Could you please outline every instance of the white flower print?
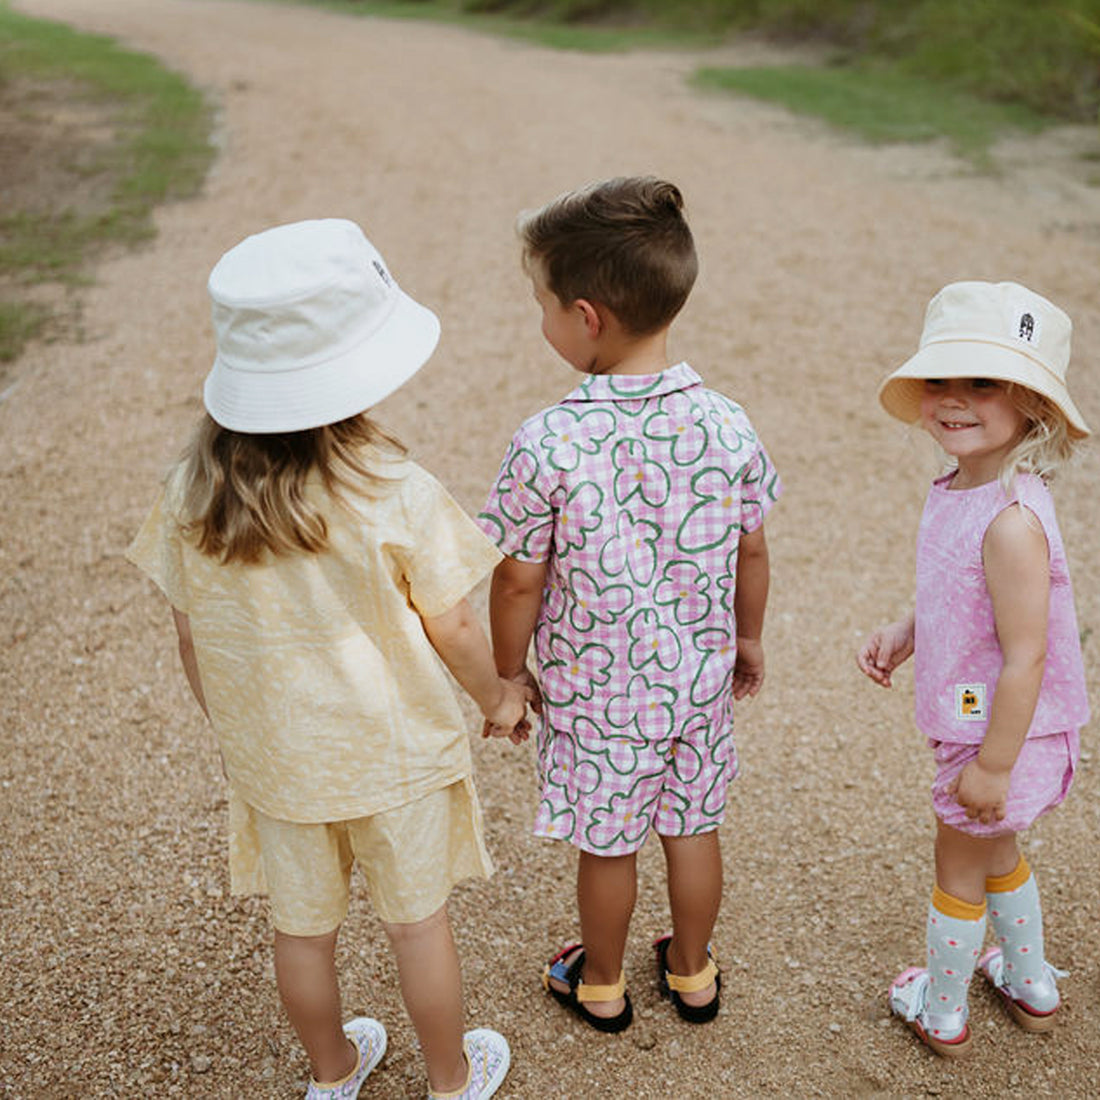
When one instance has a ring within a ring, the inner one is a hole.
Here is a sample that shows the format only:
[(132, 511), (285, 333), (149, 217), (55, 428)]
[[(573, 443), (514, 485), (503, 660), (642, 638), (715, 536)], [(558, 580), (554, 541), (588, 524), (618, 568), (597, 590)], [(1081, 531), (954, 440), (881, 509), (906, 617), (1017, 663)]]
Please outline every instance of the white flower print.
[(678, 547), (689, 554), (719, 546), (740, 530), (741, 512), (741, 470), (732, 473), (713, 467), (702, 470), (692, 479), (691, 490), (698, 502), (690, 509), (681, 522), (676, 538)]
[(728, 631), (720, 628), (710, 628), (696, 632), (692, 639), (695, 649), (704, 654), (691, 687), (690, 698), (695, 706), (704, 706), (716, 699), (730, 686), (736, 651), (736, 646)]
[(673, 705), (677, 696), (676, 690), (661, 684), (651, 684), (643, 674), (637, 674), (631, 678), (624, 693), (613, 697), (608, 701), (605, 711), (605, 716), (609, 724), (616, 728), (625, 729), (633, 726), (639, 735), (651, 740), (663, 740), (671, 734), (674, 723)]
[(571, 491), (559, 508), (557, 519), (557, 535), (562, 557), (572, 550), (583, 550), (587, 542), (588, 534), (598, 529), (601, 522), (601, 508), (604, 493), (592, 482), (583, 482)]
[(746, 424), (743, 410), (733, 402), (719, 396), (709, 414), (711, 422), (715, 426), (720, 443), (730, 452), (736, 453), (747, 447), (751, 447), (757, 437)]
[(592, 698), (597, 686), (608, 684), (613, 658), (612, 650), (596, 643), (589, 643), (576, 648), (565, 638), (557, 634), (550, 634), (541, 685), (544, 698), (551, 706), (566, 706), (578, 699), (586, 700)]
[(535, 485), (538, 469), (537, 458), (528, 449), (514, 447), (503, 463), (497, 483), (497, 504), (501, 513), (514, 524), (522, 526), (528, 517), (549, 516), (551, 511), (549, 503)]
[(668, 498), (671, 479), (662, 466), (648, 458), (644, 442), (635, 438), (620, 439), (612, 449), (611, 459), (615, 472), (613, 490), (616, 501), (621, 505), (637, 494), (648, 506), (656, 508), (662, 506)]
[(655, 610), (646, 607), (634, 615), (628, 624), (628, 632), (631, 642), (628, 652), (628, 661), (631, 669), (640, 669), (653, 660), (664, 671), (670, 671), (678, 666), (681, 658), (681, 647), (675, 631), (662, 625)]
[(578, 413), (569, 408), (557, 406), (547, 412), (543, 419), (545, 433), (539, 442), (547, 454), (549, 464), (554, 468), (565, 471), (575, 470), (580, 463), (582, 454), (593, 455), (600, 449), (600, 445), (615, 431), (615, 419), (609, 412), (597, 408)]
[(615, 533), (605, 544), (600, 553), (600, 567), (611, 577), (619, 576), (625, 568), (635, 583), (646, 587), (650, 582), (656, 569), (657, 545), (662, 533), (660, 526), (647, 520), (636, 520), (627, 510), (619, 514)]
[(569, 582), (572, 598), (570, 616), (570, 622), (577, 631), (585, 633), (593, 629), (595, 623), (610, 624), (617, 620), (633, 604), (633, 593), (628, 585), (614, 584), (601, 588), (595, 579), (584, 570), (577, 568), (570, 571)]
[(697, 461), (707, 448), (708, 438), (704, 412), (698, 404), (692, 404), (687, 418), (680, 416), (674, 417), (667, 412), (662, 401), (661, 409), (646, 419), (643, 429), (643, 436), (669, 445), (672, 462), (677, 466), (689, 466)]
[(667, 563), (656, 588), (653, 600), (660, 606), (672, 605), (676, 622), (680, 625), (687, 625), (703, 619), (708, 615), (711, 605), (710, 597), (706, 594), (711, 581), (697, 563), (688, 560), (678, 560)]

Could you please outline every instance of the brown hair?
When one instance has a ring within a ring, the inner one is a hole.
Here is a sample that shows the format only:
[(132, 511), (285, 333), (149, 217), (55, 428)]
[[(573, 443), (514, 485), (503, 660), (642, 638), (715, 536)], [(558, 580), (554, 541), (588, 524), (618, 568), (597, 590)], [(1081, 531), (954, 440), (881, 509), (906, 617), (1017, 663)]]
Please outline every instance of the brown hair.
[(668, 325), (681, 309), (696, 279), (698, 264), (692, 235), (683, 215), (683, 198), (677, 186), (651, 177), (620, 177), (564, 194), (537, 211), (521, 215), (517, 228), (524, 246), (524, 265), (529, 274), (541, 276), (547, 288), (565, 305), (582, 298), (605, 304), (630, 334), (647, 335)]
[(296, 552), (317, 553), (327, 547), (328, 529), (323, 513), (307, 496), (306, 483), (316, 473), (330, 496), (339, 502), (342, 489), (368, 497), (387, 479), (368, 467), (363, 454), (369, 447), (384, 458), (404, 456), (405, 448), (363, 414), (333, 424), (307, 430), (278, 434), (245, 434), (222, 427), (205, 414), (177, 466), (182, 479), (183, 531), (202, 552), (223, 562), (257, 563), (266, 550), (275, 555)]

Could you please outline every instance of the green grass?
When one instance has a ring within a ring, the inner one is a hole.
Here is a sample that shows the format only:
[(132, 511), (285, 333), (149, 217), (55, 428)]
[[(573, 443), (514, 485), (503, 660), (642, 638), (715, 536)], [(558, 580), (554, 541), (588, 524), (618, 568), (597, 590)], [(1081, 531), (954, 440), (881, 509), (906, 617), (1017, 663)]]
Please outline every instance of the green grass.
[(788, 66), (735, 69), (703, 68), (693, 78), (699, 87), (743, 94), (782, 105), (800, 113), (821, 118), (832, 125), (855, 133), (870, 143), (920, 142), (943, 138), (948, 141), (955, 152), (977, 166), (989, 167), (989, 147), (997, 137), (1010, 130), (1037, 130), (1046, 123), (1044, 119), (1023, 105), (989, 103), (976, 97), (903, 72), (866, 67), (822, 68)]
[(0, 301), (0, 362), (9, 362), (14, 359), (25, 344), (42, 330), (48, 318), (48, 313), (42, 306), (26, 303)]
[(604, 19), (603, 5), (561, 0), (557, 3), (514, 3), (509, 0), (258, 0), (262, 2), (317, 7), (357, 16), (441, 22), (483, 32), (530, 42), (553, 49), (592, 53), (609, 53), (648, 48), (698, 48), (717, 44), (722, 38), (713, 26), (689, 20), (678, 26), (642, 19), (620, 9)]
[(988, 101), (1022, 103), (1038, 113), (1073, 121), (1093, 120), (1100, 105), (1100, 73), (1090, 36), (1100, 24), (1100, 0), (403, 0), (304, 0), (340, 10), (368, 15), (460, 20), (570, 49), (619, 49), (639, 45), (706, 43), (731, 33), (752, 30), (786, 41), (810, 41), (838, 48), (846, 62), (884, 64)]
[[(75, 203), (8, 205), (0, 213), (0, 274), (6, 287), (45, 281), (73, 285), (87, 279), (88, 261), (110, 243), (136, 243), (154, 234), (150, 215), (157, 203), (194, 194), (202, 184), (214, 153), (209, 139), (212, 112), (198, 91), (150, 57), (124, 49), (106, 37), (78, 33), (62, 25), (23, 16), (0, 3), (0, 81), (8, 93), (25, 83), (60, 82), (71, 99), (90, 106), (110, 123), (111, 140), (99, 143), (79, 170), (80, 177), (96, 181)], [(0, 362), (15, 358), (27, 340), (48, 321), (41, 307), (10, 300), (0, 312)]]
[(594, 50), (715, 45), (736, 31), (757, 30), (790, 42), (811, 42), (831, 48), (836, 64), (816, 69), (701, 70), (696, 83), (761, 98), (822, 118), (874, 142), (944, 140), (975, 167), (990, 168), (989, 146), (1004, 132), (1038, 129), (1056, 120), (1095, 117), (1100, 96), (1100, 65), (1096, 64), (1093, 15), (1100, 21), (1100, 0), (820, 0), (297, 0), (353, 14), (444, 20), (565, 49)]

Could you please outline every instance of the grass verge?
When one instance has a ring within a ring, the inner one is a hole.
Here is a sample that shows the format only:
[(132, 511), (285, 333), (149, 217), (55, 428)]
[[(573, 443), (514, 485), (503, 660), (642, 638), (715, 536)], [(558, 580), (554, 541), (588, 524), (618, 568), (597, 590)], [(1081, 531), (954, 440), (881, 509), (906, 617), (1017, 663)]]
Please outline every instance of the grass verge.
[(26, 342), (58, 316), (36, 301), (31, 288), (47, 283), (69, 288), (87, 280), (88, 261), (112, 243), (134, 244), (153, 235), (151, 213), (156, 204), (197, 193), (212, 159), (212, 111), (198, 91), (150, 57), (124, 49), (106, 37), (79, 33), (60, 24), (29, 18), (0, 3), (0, 138), (7, 149), (0, 165), (0, 188), (6, 196), (0, 220), (0, 363), (16, 358)]
[[(883, 0), (756, 0), (739, 4), (725, 0), (347, 0), (267, 0), (319, 6), (356, 15), (441, 20), (562, 49), (604, 51), (651, 47), (714, 47), (736, 31), (752, 30), (775, 34), (782, 40), (832, 43), (838, 64), (742, 69), (701, 68), (692, 81), (700, 87), (757, 97), (818, 118), (874, 143), (943, 140), (975, 169), (991, 170), (990, 147), (998, 137), (1011, 132), (1033, 132), (1059, 120), (1052, 105), (1084, 102), (1094, 82), (1081, 63), (1087, 31), (1071, 11), (1036, 13), (1028, 0), (978, 0), (970, 7), (945, 0), (902, 0), (897, 13)], [(1065, 0), (1068, 5), (1100, 7), (1100, 0)]]
[(871, 143), (912, 142), (946, 139), (955, 153), (984, 171), (992, 167), (989, 150), (996, 138), (1011, 130), (1037, 131), (1050, 121), (1021, 104), (989, 103), (976, 97), (900, 71), (868, 67), (850, 68), (783, 67), (739, 68), (702, 68), (692, 78), (696, 86), (752, 96), (822, 120), (852, 132)]
[(578, 16), (579, 5), (567, 8), (535, 4), (511, 3), (506, 0), (258, 0), (258, 2), (321, 8), (357, 16), (440, 22), (562, 50), (599, 53), (649, 48), (697, 48), (716, 45), (722, 40), (722, 33), (711, 26), (689, 21), (682, 24), (653, 21), (636, 13), (616, 11), (605, 17), (593, 8)]

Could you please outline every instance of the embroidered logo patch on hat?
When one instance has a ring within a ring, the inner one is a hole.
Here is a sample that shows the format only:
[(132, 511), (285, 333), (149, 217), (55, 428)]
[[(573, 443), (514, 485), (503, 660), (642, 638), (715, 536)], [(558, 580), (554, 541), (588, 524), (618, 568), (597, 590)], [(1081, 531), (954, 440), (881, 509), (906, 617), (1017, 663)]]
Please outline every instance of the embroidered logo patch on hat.
[(1005, 303), (1005, 333), (1013, 339), (1032, 348), (1042, 347), (1042, 312), (1038, 307), (1040, 302), (1032, 298), (1025, 289), (1011, 286), (1006, 288)]

